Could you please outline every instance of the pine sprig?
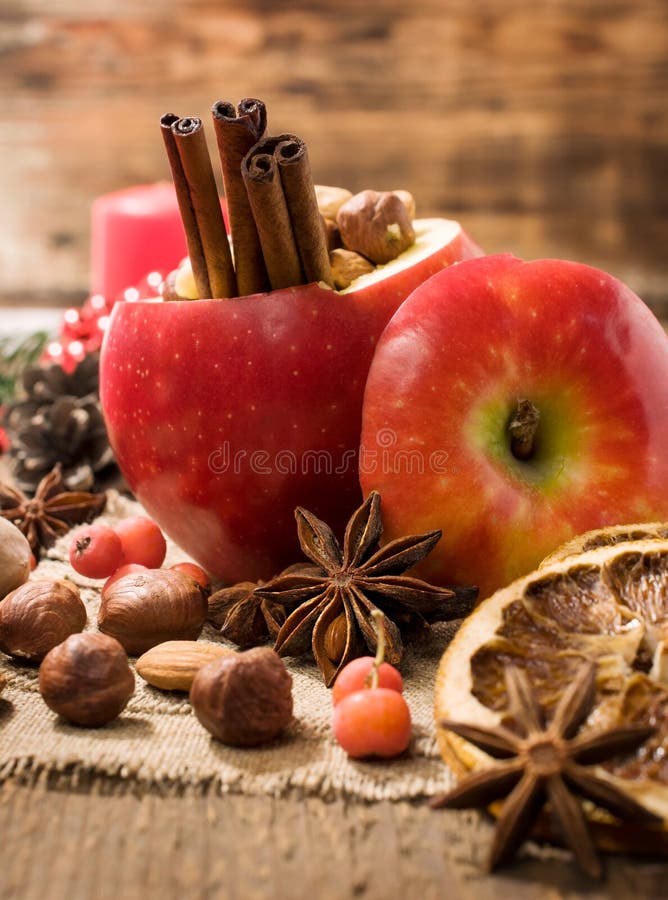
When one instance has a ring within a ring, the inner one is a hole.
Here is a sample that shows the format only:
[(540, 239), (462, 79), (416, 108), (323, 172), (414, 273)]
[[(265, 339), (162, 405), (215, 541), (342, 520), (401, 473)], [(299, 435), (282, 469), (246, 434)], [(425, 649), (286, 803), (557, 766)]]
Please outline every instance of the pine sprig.
[(15, 398), (19, 391), (21, 375), (25, 369), (36, 363), (51, 337), (47, 331), (40, 331), (18, 339), (14, 336), (7, 336), (0, 338), (0, 406)]

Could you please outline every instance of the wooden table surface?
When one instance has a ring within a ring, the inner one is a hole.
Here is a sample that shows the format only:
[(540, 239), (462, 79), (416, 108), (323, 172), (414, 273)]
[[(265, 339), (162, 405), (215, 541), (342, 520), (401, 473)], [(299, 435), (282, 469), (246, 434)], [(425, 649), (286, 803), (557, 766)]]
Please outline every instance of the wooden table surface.
[(482, 867), (493, 827), (476, 812), (432, 812), (424, 804), (392, 803), (361, 804), (229, 795), (175, 797), (116, 795), (112, 786), (77, 791), (5, 784), (0, 790), (0, 900), (153, 900), (196, 900), (212, 898), (227, 900), (318, 900), (406, 898), (461, 900), (535, 900), (585, 897), (589, 900), (657, 900), (668, 895), (668, 862), (608, 857), (605, 882), (593, 884), (579, 874), (565, 851), (551, 851), (545, 856), (527, 857), (495, 876), (486, 876)]

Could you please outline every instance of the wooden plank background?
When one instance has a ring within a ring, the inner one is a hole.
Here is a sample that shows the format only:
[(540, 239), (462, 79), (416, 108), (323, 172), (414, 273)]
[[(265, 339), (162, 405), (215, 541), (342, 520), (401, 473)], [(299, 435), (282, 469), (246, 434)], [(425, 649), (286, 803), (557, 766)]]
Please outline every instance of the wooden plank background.
[(477, 812), (431, 811), (423, 804), (395, 803), (360, 804), (242, 796), (174, 797), (120, 795), (100, 789), (94, 793), (37, 789), (7, 784), (0, 788), (0, 900), (352, 900), (497, 900), (508, 897), (517, 900), (658, 900), (666, 897), (666, 864), (657, 860), (610, 857), (606, 860), (606, 881), (596, 885), (580, 874), (565, 851), (552, 850), (526, 857), (492, 877), (483, 870), (493, 828)]
[(664, 312), (668, 309), (668, 20), (666, 0), (429, 0), (294, 0), (290, 4), (255, 0), (1, 0), (0, 25), (0, 302), (66, 303), (85, 294), (88, 282), (89, 207), (98, 193), (169, 176), (156, 121), (167, 110), (204, 115), (214, 99), (260, 96), (269, 104), (271, 130), (294, 130), (308, 141), (316, 180), (355, 188), (404, 186), (415, 194), (420, 211), (458, 217), (489, 252), (509, 250), (526, 257), (560, 256), (578, 259), (613, 271)]

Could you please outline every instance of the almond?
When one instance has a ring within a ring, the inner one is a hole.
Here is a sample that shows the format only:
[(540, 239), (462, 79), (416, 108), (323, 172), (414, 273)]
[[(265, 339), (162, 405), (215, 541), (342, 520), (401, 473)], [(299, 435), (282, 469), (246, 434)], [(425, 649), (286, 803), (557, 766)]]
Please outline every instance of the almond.
[(176, 640), (163, 642), (148, 650), (137, 660), (136, 669), (139, 675), (152, 686), (165, 690), (174, 690), (189, 691), (193, 680), (200, 668), (217, 658), (235, 655), (235, 651), (217, 644), (194, 641), (180, 641)]

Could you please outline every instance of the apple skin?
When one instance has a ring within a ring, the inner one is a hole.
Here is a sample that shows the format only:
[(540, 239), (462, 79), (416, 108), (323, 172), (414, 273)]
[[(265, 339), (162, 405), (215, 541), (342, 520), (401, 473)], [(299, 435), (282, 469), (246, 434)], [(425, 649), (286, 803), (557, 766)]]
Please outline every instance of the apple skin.
[[(478, 584), (482, 598), (529, 570), (557, 546), (577, 534), (605, 525), (668, 519), (668, 337), (649, 309), (631, 290), (610, 275), (585, 265), (559, 260), (524, 262), (505, 254), (460, 263), (423, 283), (395, 314), (380, 339), (369, 374), (364, 401), (360, 475), (363, 492), (381, 491), (386, 539), (441, 528), (443, 539), (416, 571), (436, 583)], [(530, 399), (541, 413), (534, 457), (520, 462), (511, 452), (507, 426), (519, 398)]]
[(109, 438), (119, 465), (135, 495), (164, 531), (208, 572), (225, 581), (266, 579), (301, 558), (294, 519), (295, 506), (306, 506), (341, 532), (361, 499), (357, 468), (363, 389), (376, 341), (397, 307), (416, 286), (444, 266), (482, 252), (455, 223), (449, 223), (452, 239), (414, 264), (383, 280), (338, 294), (314, 284), (229, 300), (118, 303), (114, 308), (101, 353), (100, 392)]

